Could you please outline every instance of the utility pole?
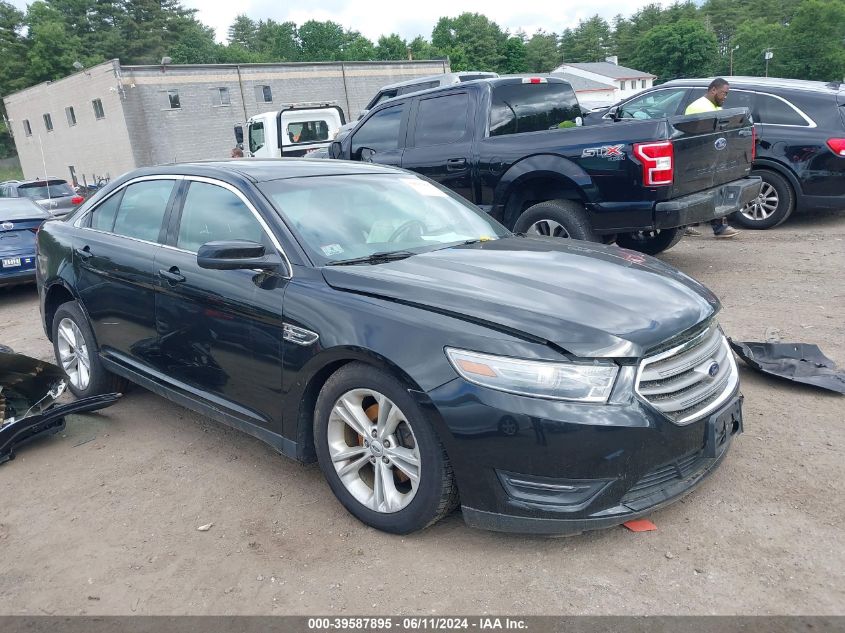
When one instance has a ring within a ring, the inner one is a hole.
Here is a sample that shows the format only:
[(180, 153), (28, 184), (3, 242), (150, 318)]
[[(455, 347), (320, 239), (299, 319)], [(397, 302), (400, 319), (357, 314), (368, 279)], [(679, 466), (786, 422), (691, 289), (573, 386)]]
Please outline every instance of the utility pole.
[(732, 47), (730, 51), (730, 68), (729, 75), (733, 77), (733, 57), (734, 51), (738, 50), (741, 46), (737, 45), (733, 47)]
[(765, 76), (768, 77), (768, 72), (769, 60), (773, 57), (773, 53), (771, 49), (767, 49), (764, 53), (764, 58), (766, 63), (765, 66)]

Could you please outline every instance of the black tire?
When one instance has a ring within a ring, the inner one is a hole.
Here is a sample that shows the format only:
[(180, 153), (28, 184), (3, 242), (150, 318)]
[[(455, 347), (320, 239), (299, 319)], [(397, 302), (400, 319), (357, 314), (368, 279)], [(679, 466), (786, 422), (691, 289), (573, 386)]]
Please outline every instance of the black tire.
[[(56, 361), (68, 377), (68, 388), (76, 397), (81, 398), (117, 392), (123, 393), (128, 385), (126, 380), (107, 371), (101, 363), (93, 334), (88, 321), (77, 302), (73, 301), (62, 304), (56, 311), (52, 324), (52, 337)], [(70, 320), (75, 324), (83, 338), (88, 358), (89, 374), (89, 380), (84, 388), (74, 385), (63, 364), (59, 351), (60, 345), (59, 328), (64, 320)]]
[(629, 249), (638, 251), (650, 255), (656, 255), (676, 245), (683, 237), (684, 227), (675, 227), (677, 228), (662, 229), (651, 231), (642, 231), (631, 233), (619, 234), (616, 241), (617, 245)]
[[(314, 442), (319, 465), (334, 494), (350, 513), (367, 525), (386, 532), (405, 534), (426, 528), (450, 513), (458, 504), (458, 491), (449, 459), (428, 420), (402, 383), (388, 373), (366, 364), (355, 362), (342, 367), (327, 380), (317, 399), (314, 420)], [(358, 501), (342, 482), (331, 459), (328, 435), (330, 414), (341, 397), (355, 389), (373, 390), (389, 398), (401, 410), (409, 424), (420, 455), (419, 481), (416, 492), (408, 504), (400, 510), (392, 512), (375, 511)]]
[[(760, 197), (740, 211), (733, 213), (730, 217), (731, 223), (747, 229), (758, 230), (763, 230), (775, 227), (787, 220), (796, 208), (795, 195), (791, 185), (785, 177), (773, 171), (767, 170), (753, 170), (750, 175), (762, 177), (763, 183)], [(754, 215), (761, 216), (765, 211), (764, 204), (776, 202), (775, 211), (763, 219), (754, 219)]]
[[(595, 234), (589, 221), (586, 210), (582, 204), (571, 200), (551, 200), (536, 204), (526, 209), (518, 218), (514, 227), (514, 232), (555, 237), (567, 237), (594, 242), (600, 241), (599, 237)], [(562, 227), (566, 234), (562, 234), (553, 229), (547, 230), (554, 225)]]

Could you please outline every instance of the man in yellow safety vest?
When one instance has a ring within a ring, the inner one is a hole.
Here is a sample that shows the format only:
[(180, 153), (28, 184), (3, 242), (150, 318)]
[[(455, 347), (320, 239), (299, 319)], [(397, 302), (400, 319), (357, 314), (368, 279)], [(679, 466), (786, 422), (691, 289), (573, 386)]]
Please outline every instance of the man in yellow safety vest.
[[(709, 85), (706, 94), (688, 105), (684, 115), (697, 114), (720, 110), (727, 97), (730, 87), (728, 82), (722, 78), (716, 78)], [(728, 223), (722, 218), (711, 221), (714, 236), (720, 238), (728, 238), (736, 236), (740, 232), (726, 224)], [(691, 227), (686, 229), (685, 235), (700, 235), (699, 231)]]

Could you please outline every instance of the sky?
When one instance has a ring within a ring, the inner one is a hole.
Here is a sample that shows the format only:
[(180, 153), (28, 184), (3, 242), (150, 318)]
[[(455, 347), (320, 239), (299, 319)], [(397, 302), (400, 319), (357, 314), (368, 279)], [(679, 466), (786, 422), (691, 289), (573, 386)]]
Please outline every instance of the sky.
[[(356, 30), (375, 42), (379, 36), (396, 32), (408, 41), (419, 34), (430, 40), (432, 30), (439, 18), (445, 16), (454, 17), (464, 12), (480, 12), (511, 33), (521, 29), (530, 35), (538, 29), (558, 33), (569, 27), (577, 26), (579, 21), (598, 14), (610, 21), (615, 14), (630, 15), (649, 3), (671, 4), (671, 0), (628, 0), (622, 3), (605, 0), (594, 4), (583, 0), (531, 0), (524, 2), (509, 0), (426, 0), (402, 4), (401, 0), (307, 0), (303, 2), (281, 2), (277, 0), (240, 0), (236, 2), (222, 2), (218, 0), (182, 0), (185, 7), (198, 9), (197, 17), (200, 21), (216, 30), (218, 41), (225, 42), (228, 28), (238, 14), (243, 13), (256, 20), (271, 18), (277, 22), (292, 21), (299, 25), (311, 19), (322, 21), (331, 20), (350, 30)], [(25, 0), (13, 0), (13, 4), (23, 8), (28, 4)]]

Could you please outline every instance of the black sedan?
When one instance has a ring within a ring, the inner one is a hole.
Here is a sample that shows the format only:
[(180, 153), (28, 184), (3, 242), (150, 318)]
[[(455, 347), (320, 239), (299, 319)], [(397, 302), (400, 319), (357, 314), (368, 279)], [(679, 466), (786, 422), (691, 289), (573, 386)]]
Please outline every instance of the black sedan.
[[(726, 77), (731, 87), (723, 108), (748, 107), (754, 116), (757, 141), (752, 174), (762, 178), (763, 184), (759, 197), (731, 217), (732, 222), (751, 229), (768, 229), (781, 224), (796, 210), (845, 209), (845, 86), (838, 82), (831, 83), (760, 77)], [(683, 114), (687, 106), (704, 95), (711, 79), (681, 79), (668, 82), (642, 92), (612, 107), (593, 111), (584, 118), (587, 125), (641, 118), (660, 118)]]
[(264, 440), (283, 453), (303, 461), (317, 460), (337, 498), (361, 521), (385, 531), (405, 533), (427, 527), (460, 504), (468, 525), (517, 532), (568, 533), (613, 525), (644, 514), (687, 493), (719, 464), (742, 423), (737, 368), (715, 319), (719, 301), (697, 282), (655, 259), (616, 247), (512, 234), (462, 198), (418, 175), (383, 166), (320, 160), (239, 161), (147, 168), (124, 175), (86, 202), (67, 222), (47, 222), (39, 234), (38, 278), (44, 326), (75, 395), (82, 397), (117, 390), (126, 379)]

